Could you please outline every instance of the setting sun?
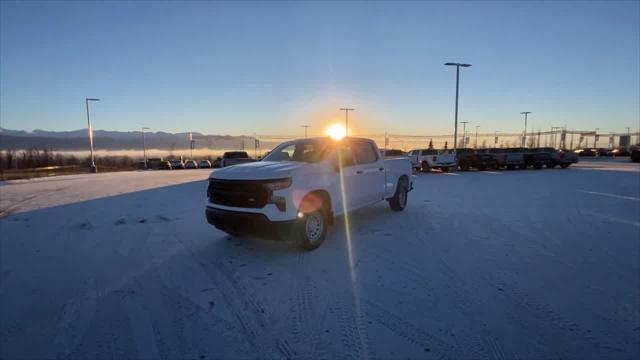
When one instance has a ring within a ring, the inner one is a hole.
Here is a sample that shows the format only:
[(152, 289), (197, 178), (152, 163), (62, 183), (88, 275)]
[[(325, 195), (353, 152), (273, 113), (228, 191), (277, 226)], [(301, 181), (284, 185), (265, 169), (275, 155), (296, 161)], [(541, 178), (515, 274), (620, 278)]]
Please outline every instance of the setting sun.
[(333, 124), (326, 130), (326, 134), (330, 137), (335, 140), (339, 140), (345, 137), (346, 135), (346, 131), (344, 127), (344, 126), (337, 124)]

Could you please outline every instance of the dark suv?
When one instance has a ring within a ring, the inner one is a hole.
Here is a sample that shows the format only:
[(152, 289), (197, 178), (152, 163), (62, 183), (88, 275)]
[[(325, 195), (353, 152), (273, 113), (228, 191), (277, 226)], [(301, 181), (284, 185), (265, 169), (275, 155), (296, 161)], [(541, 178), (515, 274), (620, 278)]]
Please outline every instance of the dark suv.
[(459, 160), (459, 166), (461, 170), (466, 171), (471, 168), (475, 168), (479, 170), (494, 169), (498, 169), (498, 164), (491, 154), (466, 154), (463, 158)]
[(549, 167), (553, 164), (553, 160), (550, 154), (545, 152), (531, 152), (524, 155), (525, 167), (532, 167), (536, 169), (541, 169), (545, 166)]

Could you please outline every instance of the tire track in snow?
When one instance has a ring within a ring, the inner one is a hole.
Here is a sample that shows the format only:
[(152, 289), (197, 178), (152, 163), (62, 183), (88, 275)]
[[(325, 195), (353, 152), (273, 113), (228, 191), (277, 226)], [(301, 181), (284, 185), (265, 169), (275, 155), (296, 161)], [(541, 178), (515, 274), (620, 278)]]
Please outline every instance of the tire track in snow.
[(365, 299), (364, 303), (364, 311), (368, 316), (381, 324), (395, 334), (415, 345), (422, 347), (424, 351), (430, 353), (437, 359), (450, 359), (454, 358), (453, 351), (453, 346), (437, 338), (427, 331), (414, 325), (371, 301)]
[(307, 269), (307, 262), (308, 252), (299, 250), (296, 255), (294, 270), (290, 271), (291, 275), (289, 305), (289, 313), (287, 317), (287, 332), (291, 333), (293, 345), (289, 344), (286, 339), (280, 341), (287, 342), (282, 346), (292, 353), (289, 358), (300, 358), (304, 359), (325, 358), (329, 357), (326, 351), (326, 344), (321, 344), (325, 339), (323, 328), (326, 318), (328, 306), (324, 308), (319, 317), (317, 315), (316, 301), (314, 301), (319, 294), (314, 293), (314, 289), (316, 285), (309, 275)]
[(292, 358), (293, 351), (285, 340), (283, 341), (269, 330), (271, 326), (266, 309), (256, 294), (251, 291), (240, 274), (230, 266), (221, 261), (201, 258), (190, 246), (183, 243), (183, 245), (197, 263), (216, 285), (216, 290), (218, 290), (225, 304), (230, 310), (240, 325), (247, 340), (252, 348), (254, 354), (260, 354), (265, 358)]
[[(352, 293), (345, 293), (336, 297), (337, 302), (334, 305), (333, 310), (337, 317), (338, 322), (341, 334), (341, 340), (344, 352), (340, 354), (340, 358), (359, 359), (367, 359), (371, 358), (369, 341), (364, 324), (362, 311), (358, 311), (358, 299), (355, 299)], [(354, 299), (354, 304), (349, 304), (349, 299)]]
[[(516, 354), (505, 351), (490, 330), (486, 330), (454, 337), (455, 341), (453, 352), (456, 358), (513, 359), (517, 358)], [(452, 294), (448, 298), (452, 300), (449, 304), (458, 308), (467, 319), (475, 318), (477, 310), (484, 307), (474, 294), (467, 290), (470, 286), (467, 280), (439, 253), (434, 253), (437, 257), (440, 273), (446, 276), (447, 291)], [(409, 259), (405, 259), (401, 262), (391, 260), (395, 266), (409, 274), (411, 280), (425, 287), (429, 293), (435, 293), (443, 290), (434, 288), (427, 280), (428, 276), (418, 266)], [(428, 244), (428, 232), (412, 226), (413, 237), (419, 240), (419, 243)], [(385, 257), (386, 262), (390, 262), (390, 257)], [(458, 226), (459, 229), (465, 229), (465, 226)]]
[[(623, 354), (625, 350), (608, 342), (613, 335), (604, 338), (599, 334), (582, 326), (577, 322), (566, 317), (556, 311), (549, 305), (530, 294), (518, 288), (516, 284), (505, 281), (503, 276), (497, 274), (493, 274), (496, 278), (496, 284), (500, 284), (505, 289), (504, 294), (512, 299), (512, 303), (525, 310), (533, 320), (539, 321), (545, 324), (545, 327), (549, 326), (567, 335), (572, 339), (577, 339), (592, 346), (597, 349), (606, 350), (607, 354), (616, 353)], [(522, 317), (517, 314), (513, 314), (516, 320)]]

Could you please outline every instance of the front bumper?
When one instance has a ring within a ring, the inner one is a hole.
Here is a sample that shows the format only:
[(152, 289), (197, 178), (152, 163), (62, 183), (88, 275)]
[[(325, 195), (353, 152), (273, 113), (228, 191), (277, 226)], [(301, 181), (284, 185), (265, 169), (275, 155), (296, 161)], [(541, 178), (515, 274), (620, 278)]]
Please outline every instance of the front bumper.
[(280, 221), (270, 221), (265, 214), (258, 213), (242, 212), (219, 209), (207, 206), (205, 211), (205, 215), (208, 223), (223, 231), (230, 233), (248, 233), (257, 235), (276, 236), (283, 236), (290, 235), (296, 220)]

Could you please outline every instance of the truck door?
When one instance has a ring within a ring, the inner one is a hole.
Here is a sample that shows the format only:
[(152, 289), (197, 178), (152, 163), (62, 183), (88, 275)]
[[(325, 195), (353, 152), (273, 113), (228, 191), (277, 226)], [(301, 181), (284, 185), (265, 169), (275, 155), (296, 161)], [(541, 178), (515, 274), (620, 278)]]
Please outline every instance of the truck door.
[(352, 140), (352, 147), (357, 166), (358, 184), (358, 203), (362, 206), (370, 204), (379, 201), (383, 199), (385, 187), (385, 179), (384, 162), (377, 151), (375, 146), (372, 142), (363, 140)]
[(353, 152), (350, 143), (345, 143), (340, 145), (335, 154), (334, 162), (336, 167), (339, 171), (339, 176), (337, 184), (337, 194), (341, 194), (334, 209), (341, 211), (346, 208), (347, 211), (361, 206), (359, 199), (358, 189), (359, 185), (359, 176)]

